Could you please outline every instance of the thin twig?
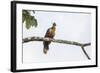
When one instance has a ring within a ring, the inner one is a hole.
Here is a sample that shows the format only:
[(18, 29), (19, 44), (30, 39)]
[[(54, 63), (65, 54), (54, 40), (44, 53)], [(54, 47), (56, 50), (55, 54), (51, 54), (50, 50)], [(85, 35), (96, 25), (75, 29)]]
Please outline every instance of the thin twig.
[(86, 52), (84, 48), (85, 47), (81, 47), (84, 53), (89, 60), (90, 60), (90, 58)]

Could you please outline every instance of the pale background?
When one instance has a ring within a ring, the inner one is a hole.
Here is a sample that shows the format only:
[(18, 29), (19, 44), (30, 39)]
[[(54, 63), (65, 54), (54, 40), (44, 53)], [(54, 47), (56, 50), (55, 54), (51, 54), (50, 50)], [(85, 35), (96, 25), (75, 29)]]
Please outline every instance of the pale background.
[[(91, 14), (89, 13), (83, 13), (69, 12), (65, 11), (67, 12), (54, 12), (50, 11), (52, 12), (44, 11), (35, 11), (35, 14), (32, 13), (34, 12), (31, 12), (31, 15), (34, 15), (36, 19), (37, 19), (38, 25), (35, 29), (35, 27), (33, 27), (28, 30), (25, 28), (25, 24), (23, 24), (23, 38), (28, 37), (34, 36), (38, 36), (43, 37), (45, 34), (48, 28), (50, 28), (52, 26), (53, 22), (55, 22), (57, 26), (56, 27), (56, 34), (54, 38), (56, 39), (60, 39), (65, 40), (74, 41), (82, 43), (87, 43), (91, 42)], [(35, 62), (39, 63), (46, 62), (44, 63), (51, 62), (60, 62), (75, 61), (79, 61), (88, 60), (84, 53), (83, 52), (81, 48), (82, 47), (65, 44), (53, 43), (51, 43), (49, 47), (50, 47), (49, 51), (48, 51), (47, 55), (44, 55), (43, 50), (43, 44), (42, 42), (34, 41), (33, 42), (25, 43), (23, 45), (23, 63), (30, 63), (30, 64)], [(86, 50), (90, 57), (91, 57), (91, 47), (89, 46), (84, 48), (86, 49)]]
[[(1, 21), (0, 22), (1, 22), (0, 33), (1, 34), (0, 39), (0, 44), (1, 42), (0, 49), (0, 73), (11, 73), (10, 70), (10, 52), (11, 54), (10, 49), (10, 1), (12, 0), (1, 0), (0, 5), (0, 10), (1, 8), (0, 13), (0, 17)], [(33, 72), (36, 73), (52, 73), (50, 72), (54, 73), (58, 72), (56, 73), (99, 73), (100, 71), (100, 67), (96, 68), (86, 68), (82, 69), (84, 68), (80, 69), (72, 69), (58, 70), (47, 71), (43, 71)], [(71, 4), (76, 4), (91, 5), (98, 5), (100, 7), (100, 0), (30, 0), (33, 1), (48, 2), (64, 3)], [(98, 47), (98, 56), (100, 56), (100, 51)], [(24, 72), (27, 73), (34, 73), (32, 72)], [(99, 32), (98, 36), (99, 37), (100, 37), (100, 33)], [(100, 61), (100, 57), (98, 57), (99, 62)], [(99, 9), (99, 14), (100, 12), (100, 8)], [(98, 21), (100, 19), (99, 17)], [(98, 44), (99, 48), (100, 46)], [(100, 39), (98, 38), (98, 41), (99, 39), (100, 40)], [(100, 45), (100, 41), (99, 42)], [(99, 30), (100, 32), (100, 29)], [(100, 66), (100, 63), (99, 64)]]

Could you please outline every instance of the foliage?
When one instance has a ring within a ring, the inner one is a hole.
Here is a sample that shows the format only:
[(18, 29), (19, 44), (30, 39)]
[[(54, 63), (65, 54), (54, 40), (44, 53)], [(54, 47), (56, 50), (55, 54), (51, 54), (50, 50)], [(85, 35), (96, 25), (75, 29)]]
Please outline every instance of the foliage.
[[(31, 16), (30, 12), (27, 10), (23, 10), (22, 13), (22, 22), (24, 23), (25, 21), (25, 26), (28, 30), (29, 28), (35, 26), (33, 27), (37, 27), (38, 23), (37, 25), (37, 21), (34, 16)], [(33, 12), (34, 13), (35, 13), (34, 9)]]

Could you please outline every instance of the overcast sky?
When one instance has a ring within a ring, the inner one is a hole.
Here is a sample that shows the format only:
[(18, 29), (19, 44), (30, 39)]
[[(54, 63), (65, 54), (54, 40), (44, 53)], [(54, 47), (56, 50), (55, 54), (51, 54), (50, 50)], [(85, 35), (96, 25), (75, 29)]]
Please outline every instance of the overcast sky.
[[(37, 36), (44, 37), (45, 33), (46, 33), (47, 29), (51, 27), (53, 22), (55, 22), (57, 26), (56, 27), (56, 34), (54, 38), (57, 39), (61, 39), (65, 40), (74, 41), (82, 43), (86, 43), (91, 42), (91, 14), (82, 13), (66, 12), (61, 12), (39, 11), (35, 11), (35, 14), (31, 14), (34, 15), (37, 20), (38, 24), (37, 28), (33, 27), (28, 30), (25, 27), (25, 25), (23, 25), (23, 38), (33, 36)], [(33, 41), (35, 42), (24, 43), (23, 46), (23, 62), (26, 63), (31, 63), (38, 62), (36, 63), (47, 62), (61, 62), (66, 61), (64, 62), (69, 61), (77, 61), (88, 60), (84, 54), (80, 47), (67, 44), (63, 44), (55, 43), (52, 42), (49, 47), (51, 48), (49, 50), (46, 56), (43, 52), (43, 42)], [(90, 57), (91, 55), (91, 50), (90, 48), (92, 47), (86, 47), (86, 50), (89, 55)]]

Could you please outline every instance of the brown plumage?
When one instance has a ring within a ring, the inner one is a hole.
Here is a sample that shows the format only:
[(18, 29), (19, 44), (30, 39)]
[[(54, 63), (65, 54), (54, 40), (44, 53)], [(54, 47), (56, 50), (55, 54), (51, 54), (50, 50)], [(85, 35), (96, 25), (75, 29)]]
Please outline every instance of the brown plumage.
[[(54, 38), (56, 29), (56, 23), (53, 23), (52, 27), (48, 29), (44, 37), (47, 38)], [(47, 54), (47, 52), (49, 49), (49, 43), (50, 45), (51, 41), (43, 41), (44, 48), (43, 49), (44, 54)]]

